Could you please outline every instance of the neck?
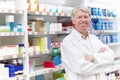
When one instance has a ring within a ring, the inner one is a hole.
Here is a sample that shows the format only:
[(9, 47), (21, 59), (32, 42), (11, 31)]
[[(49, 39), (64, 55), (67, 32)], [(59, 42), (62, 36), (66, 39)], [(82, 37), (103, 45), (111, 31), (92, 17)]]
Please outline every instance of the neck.
[(86, 39), (88, 36), (88, 32), (83, 33), (79, 32), (83, 35), (81, 37), (86, 40)]
[(81, 34), (85, 36), (87, 33), (87, 32), (84, 33), (80, 32)]
[(83, 32), (78, 31), (81, 33), (81, 34), (85, 36), (89, 34), (88, 33), (87, 31)]

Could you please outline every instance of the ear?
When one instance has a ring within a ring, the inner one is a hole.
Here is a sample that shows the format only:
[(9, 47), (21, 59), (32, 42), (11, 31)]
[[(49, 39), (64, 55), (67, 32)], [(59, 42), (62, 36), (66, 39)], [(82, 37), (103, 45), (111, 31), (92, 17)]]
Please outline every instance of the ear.
[(72, 21), (73, 26), (75, 23), (73, 18)]
[(73, 25), (75, 24), (74, 21), (72, 21)]

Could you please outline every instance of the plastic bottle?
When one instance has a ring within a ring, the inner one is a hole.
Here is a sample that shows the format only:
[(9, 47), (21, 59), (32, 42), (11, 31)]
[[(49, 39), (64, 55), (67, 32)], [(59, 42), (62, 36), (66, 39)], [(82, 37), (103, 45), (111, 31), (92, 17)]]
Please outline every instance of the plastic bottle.
[(14, 15), (7, 15), (6, 18), (6, 25), (10, 27), (10, 31), (13, 32), (14, 30)]
[(18, 67), (17, 65), (18, 70), (18, 74), (23, 74), (23, 63), (22, 59), (18, 59)]
[(24, 49), (24, 44), (19, 44), (19, 54), (23, 54), (25, 52)]

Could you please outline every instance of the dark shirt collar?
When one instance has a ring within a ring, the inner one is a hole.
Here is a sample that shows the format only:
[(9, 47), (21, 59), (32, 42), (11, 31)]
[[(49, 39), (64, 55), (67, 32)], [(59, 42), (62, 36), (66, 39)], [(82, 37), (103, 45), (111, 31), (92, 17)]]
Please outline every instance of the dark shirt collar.
[(81, 34), (81, 37), (86, 40), (89, 36), (88, 33), (88, 31), (85, 35)]

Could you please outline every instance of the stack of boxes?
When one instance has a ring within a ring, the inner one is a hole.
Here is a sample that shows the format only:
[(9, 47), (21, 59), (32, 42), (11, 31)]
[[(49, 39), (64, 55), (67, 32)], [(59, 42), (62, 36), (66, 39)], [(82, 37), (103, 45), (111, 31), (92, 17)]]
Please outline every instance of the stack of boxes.
[(60, 44), (58, 43), (52, 43), (52, 59), (54, 62), (55, 66), (60, 65), (58, 64), (62, 64), (61, 63), (60, 50), (59, 48)]

